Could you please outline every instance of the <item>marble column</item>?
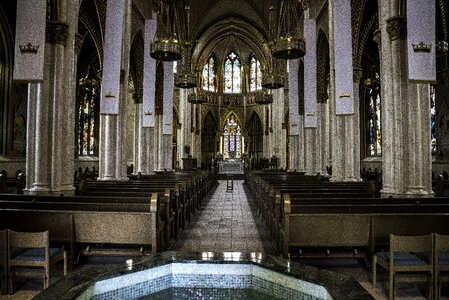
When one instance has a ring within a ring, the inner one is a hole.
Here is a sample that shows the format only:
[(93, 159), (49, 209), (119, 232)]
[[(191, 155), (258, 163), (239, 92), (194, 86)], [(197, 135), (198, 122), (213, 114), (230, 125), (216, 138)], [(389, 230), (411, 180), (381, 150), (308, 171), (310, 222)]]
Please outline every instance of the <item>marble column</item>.
[(405, 16), (396, 15), (399, 10), (396, 1), (390, 0), (380, 0), (379, 5), (380, 11), (381, 59), (382, 131), (382, 151), (383, 158), (382, 162), (383, 186), (381, 191), (382, 197), (426, 197), (434, 195), (431, 188), (431, 167), (432, 169), (430, 142), (430, 93), (428, 84), (409, 83), (408, 74), (406, 28), (406, 20)]
[[(350, 115), (336, 115), (336, 108), (335, 101), (336, 97), (335, 92), (335, 73), (334, 34), (334, 26), (333, 13), (330, 13), (329, 16), (329, 21), (330, 67), (331, 71), (330, 82), (330, 93), (329, 98), (331, 102), (331, 116), (330, 118), (332, 123), (331, 127), (332, 159), (332, 176), (331, 181), (338, 182), (344, 181), (347, 182), (355, 181), (359, 180), (360, 170), (356, 169), (356, 160), (360, 159), (353, 156), (360, 143), (360, 136), (356, 136), (356, 131), (355, 126), (357, 126), (359, 117), (358, 112), (359, 109), (354, 92), (354, 114)], [(329, 1), (329, 10), (333, 12), (334, 6), (333, 1)]]
[(127, 112), (128, 90), (129, 66), (130, 41), (131, 19), (131, 10), (132, 0), (125, 0), (124, 13), (124, 19), (122, 27), (121, 71), (120, 76), (119, 109), (117, 115), (113, 114), (104, 114), (100, 115), (100, 138), (99, 165), (100, 165), (99, 180), (128, 180), (127, 175), (127, 137), (126, 132), (128, 117)]
[(128, 180), (127, 173), (127, 161), (128, 153), (127, 155), (128, 143), (128, 138), (132, 138), (127, 136), (128, 108), (129, 67), (131, 44), (131, 30), (132, 26), (131, 22), (132, 8), (132, 0), (125, 0), (122, 42), (122, 51), (121, 66), (119, 112), (116, 129), (117, 137), (117, 155), (116, 180)]
[(155, 148), (154, 139), (155, 133), (154, 127), (145, 127), (147, 128), (143, 128), (145, 144), (146, 155), (146, 169), (145, 173), (148, 174), (154, 174), (155, 166), (154, 157), (155, 159)]
[(353, 70), (353, 75), (354, 85), (353, 89), (354, 97), (354, 114), (353, 119), (354, 143), (353, 147), (354, 153), (354, 166), (353, 171), (354, 177), (356, 181), (361, 181), (360, 175), (361, 171), (360, 163), (361, 161), (361, 153), (360, 155), (361, 148), (360, 139), (361, 135), (360, 130), (360, 81), (364, 72), (361, 68), (355, 67)]
[(138, 94), (133, 94), (135, 105), (134, 128), (135, 144), (136, 148), (134, 156), (134, 167), (135, 165), (134, 173), (137, 174), (140, 172), (142, 174), (146, 174), (147, 170), (147, 148), (146, 137), (144, 132), (144, 128), (142, 127), (143, 111), (143, 105), (141, 99)]
[(191, 145), (192, 135), (191, 131), (192, 121), (192, 115), (191, 104), (187, 100), (189, 95), (193, 91), (190, 89), (180, 89), (180, 105), (179, 105), (181, 128), (178, 133), (178, 160), (180, 163), (180, 168), (183, 169), (184, 167), (182, 158), (187, 157), (188, 154), (185, 153), (185, 149), (186, 147), (190, 148), (190, 156), (192, 153)]
[(27, 136), (26, 159), (26, 187), (24, 193), (28, 193), (31, 188), (33, 188), (35, 175), (35, 169), (36, 133), (36, 120), (37, 122), (36, 114), (37, 112), (36, 105), (41, 96), (41, 91), (42, 83), (28, 83), (27, 108)]
[[(29, 113), (27, 156), (27, 181), (25, 193), (36, 195), (74, 195), (73, 183), (74, 135), (73, 129), (75, 109), (74, 98), (75, 91), (74, 58), (74, 44), (77, 21), (75, 12), (76, 0), (59, 1), (59, 21), (47, 21), (44, 66), (44, 78), (43, 83), (29, 84), (29, 93), (28, 97)], [(32, 133), (35, 137), (29, 137)]]
[(272, 145), (273, 153), (278, 159), (278, 168), (282, 168), (284, 169), (287, 167), (286, 162), (286, 126), (289, 126), (285, 122), (285, 109), (284, 88), (280, 88), (273, 91), (273, 107), (272, 105), (273, 122)]
[(327, 171), (326, 167), (329, 166), (329, 150), (330, 146), (329, 127), (330, 120), (329, 119), (329, 106), (327, 101), (328, 96), (323, 94), (324, 95), (318, 95), (318, 104), (317, 102), (318, 116), (317, 122), (318, 127), (317, 129), (319, 142), (320, 146), (320, 160), (321, 164), (320, 169), (321, 174), (327, 175)]
[(64, 82), (62, 88), (64, 92), (63, 99), (62, 120), (66, 123), (63, 127), (62, 144), (63, 142), (62, 162), (61, 185), (60, 189), (65, 194), (74, 194), (74, 179), (73, 172), (75, 169), (74, 159), (75, 147), (74, 143), (75, 137), (75, 131), (72, 129), (75, 123), (76, 107), (76, 73), (77, 57), (76, 40), (78, 21), (78, 10), (79, 1), (75, 0), (69, 0), (65, 6), (66, 16), (65, 22), (69, 25), (66, 45), (70, 45), (70, 47), (65, 46), (65, 59), (64, 64), (65, 68), (63, 78)]

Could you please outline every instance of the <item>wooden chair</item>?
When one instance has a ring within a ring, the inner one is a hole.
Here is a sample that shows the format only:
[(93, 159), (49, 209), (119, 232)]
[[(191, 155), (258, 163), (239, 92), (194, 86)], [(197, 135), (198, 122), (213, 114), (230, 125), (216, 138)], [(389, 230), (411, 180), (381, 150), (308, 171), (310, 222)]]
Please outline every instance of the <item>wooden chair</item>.
[(441, 286), (442, 282), (449, 282), (449, 235), (443, 235), (435, 234), (435, 243), (434, 266), (435, 264), (434, 274), (435, 278), (434, 283), (434, 290), (436, 297), (436, 299), (440, 299), (441, 290)]
[(7, 292), (7, 257), (8, 249), (7, 245), (8, 237), (8, 229), (3, 229), (5, 230), (0, 230), (0, 284), (1, 294), (6, 294)]
[[(9, 235), (8, 267), (9, 269), (9, 288), (10, 294), (14, 293), (15, 276), (38, 277), (44, 277), (44, 289), (48, 288), (50, 280), (50, 266), (58, 261), (63, 260), (64, 268), (64, 275), (67, 275), (67, 251), (61, 248), (50, 248), (49, 243), (49, 231), (39, 232), (18, 232), (10, 230)], [(12, 253), (12, 249), (14, 249), (14, 253)]]
[[(428, 281), (428, 292), (427, 299), (431, 299), (432, 289), (431, 285), (433, 278), (433, 234), (418, 236), (401, 236), (390, 234), (390, 250), (387, 252), (378, 252), (373, 257), (373, 285), (375, 288), (376, 282), (376, 265), (378, 264), (389, 272), (389, 300), (394, 299), (397, 282), (415, 282)], [(427, 261), (422, 255), (423, 254), (430, 258)], [(416, 256), (417, 253), (421, 253), (421, 257)]]

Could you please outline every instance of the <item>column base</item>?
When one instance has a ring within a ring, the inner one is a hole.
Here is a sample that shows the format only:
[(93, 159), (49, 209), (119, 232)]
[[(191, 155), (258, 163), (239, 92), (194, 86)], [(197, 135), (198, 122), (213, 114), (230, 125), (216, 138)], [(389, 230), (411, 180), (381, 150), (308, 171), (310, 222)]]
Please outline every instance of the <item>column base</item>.
[(48, 189), (44, 190), (45, 189), (40, 189), (38, 190), (34, 188), (30, 189), (24, 189), (23, 191), (24, 195), (44, 196), (75, 196), (75, 189), (61, 190), (52, 191)]
[(338, 178), (333, 176), (328, 180), (331, 182), (343, 182), (343, 178)]
[(106, 176), (104, 177), (98, 177), (98, 179), (96, 180), (101, 181), (114, 181), (118, 180), (114, 177), (110, 176)]

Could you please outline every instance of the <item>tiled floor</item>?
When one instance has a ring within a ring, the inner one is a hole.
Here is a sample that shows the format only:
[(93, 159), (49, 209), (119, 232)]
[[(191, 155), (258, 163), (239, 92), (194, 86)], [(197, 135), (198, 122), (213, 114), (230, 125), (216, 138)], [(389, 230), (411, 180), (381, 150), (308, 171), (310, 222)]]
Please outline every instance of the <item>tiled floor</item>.
[(262, 231), (262, 239), (259, 233), (257, 224), (252, 215), (250, 205), (245, 194), (242, 180), (234, 180), (233, 191), (227, 191), (226, 181), (220, 180), (217, 189), (210, 199), (204, 203), (200, 210), (186, 229), (173, 248), (176, 251), (209, 252), (220, 251), (247, 252), (273, 252), (267, 240), (263, 240), (264, 234)]
[[(253, 218), (251, 211), (251, 203), (246, 196), (243, 181), (234, 181), (234, 189), (232, 193), (226, 191), (226, 181), (220, 181), (218, 188), (209, 200), (205, 201), (202, 207), (188, 227), (184, 232), (172, 250), (201, 252), (226, 251), (264, 252), (270, 254), (275, 254), (269, 241), (257, 218)], [(307, 259), (300, 262), (325, 269), (352, 276), (377, 300), (388, 300), (388, 277), (385, 271), (378, 275), (379, 279), (376, 288), (372, 286), (370, 269), (366, 267), (363, 261), (343, 259)], [(42, 288), (41, 280), (22, 281), (18, 285), (18, 290), (14, 295), (0, 296), (0, 300), (29, 300), (39, 293)], [(425, 285), (402, 284), (397, 287), (397, 299), (412, 300), (425, 300)], [(94, 264), (104, 264), (109, 262), (103, 260), (99, 262), (84, 262), (76, 267), (76, 270), (87, 268)], [(56, 271), (51, 283), (55, 282), (62, 273), (62, 267)], [(444, 297), (441, 299), (448, 299), (449, 292), (447, 286), (443, 291)]]

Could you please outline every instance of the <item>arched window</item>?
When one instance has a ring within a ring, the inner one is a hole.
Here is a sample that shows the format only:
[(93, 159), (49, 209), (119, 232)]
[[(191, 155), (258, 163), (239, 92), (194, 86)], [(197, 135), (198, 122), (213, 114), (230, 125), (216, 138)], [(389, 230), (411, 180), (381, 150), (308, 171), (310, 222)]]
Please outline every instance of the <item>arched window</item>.
[(242, 144), (241, 127), (237, 120), (236, 116), (232, 113), (226, 120), (226, 124), (223, 131), (224, 133), (224, 159), (237, 159), (241, 158), (241, 146)]
[(255, 55), (253, 53), (250, 58), (250, 91), (252, 91), (261, 90), (262, 86), (261, 87), (262, 77), (262, 73), (260, 61), (256, 59)]
[(367, 86), (368, 110), (367, 120), (368, 124), (368, 142), (369, 146), (368, 153), (371, 156), (378, 156), (382, 154), (381, 147), (381, 101), (379, 81), (379, 76), (376, 71), (374, 78), (371, 78), (371, 80)]
[(84, 78), (80, 79), (79, 83), (78, 102), (78, 120), (77, 141), (78, 149), (77, 154), (81, 156), (89, 156), (98, 155), (97, 147), (98, 143), (97, 138), (98, 134), (97, 121), (98, 117), (99, 87), (96, 79), (91, 77), (88, 73)]
[(437, 143), (436, 142), (436, 129), (435, 124), (436, 116), (435, 97), (435, 87), (434, 85), (430, 85), (430, 94), (431, 114), (431, 144), (432, 154), (435, 154), (437, 149), (436, 148)]
[(224, 93), (240, 93), (241, 89), (241, 65), (240, 58), (233, 52), (226, 56), (224, 67), (224, 76), (225, 80)]
[(211, 54), (206, 64), (204, 65), (203, 70), (203, 89), (209, 91), (215, 91), (216, 82), (215, 75), (215, 64), (216, 60), (214, 54)]

